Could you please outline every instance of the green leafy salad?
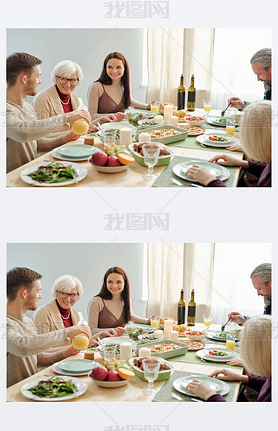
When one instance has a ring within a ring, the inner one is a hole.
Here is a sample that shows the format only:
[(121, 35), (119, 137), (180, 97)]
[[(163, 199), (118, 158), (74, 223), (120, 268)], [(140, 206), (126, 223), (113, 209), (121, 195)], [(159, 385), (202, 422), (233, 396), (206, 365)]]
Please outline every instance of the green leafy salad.
[(42, 380), (36, 385), (28, 389), (33, 395), (43, 398), (55, 398), (64, 397), (71, 394), (76, 394), (77, 388), (71, 379), (66, 381), (60, 377), (53, 377), (46, 380)]
[(36, 170), (27, 175), (34, 179), (32, 180), (42, 183), (42, 182), (47, 183), (59, 183), (74, 179), (76, 180), (77, 174), (71, 164), (66, 166), (62, 163), (57, 162), (53, 162), (47, 165), (42, 165)]

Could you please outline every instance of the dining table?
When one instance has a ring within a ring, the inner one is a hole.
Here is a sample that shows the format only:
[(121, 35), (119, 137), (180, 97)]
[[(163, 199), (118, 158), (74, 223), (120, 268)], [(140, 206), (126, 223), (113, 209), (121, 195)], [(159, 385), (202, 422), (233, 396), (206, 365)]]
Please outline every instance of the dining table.
[[(67, 400), (64, 402), (166, 402), (202, 402), (201, 398), (185, 395), (174, 389), (173, 383), (176, 378), (192, 376), (197, 379), (199, 376), (206, 377), (217, 368), (230, 367), (242, 375), (243, 369), (241, 366), (230, 366), (224, 362), (218, 363), (202, 360), (197, 356), (196, 351), (189, 351), (185, 354), (167, 359), (173, 368), (172, 374), (168, 380), (154, 381), (154, 387), (157, 391), (155, 395), (146, 395), (143, 390), (147, 388), (147, 382), (142, 380), (136, 375), (127, 381), (125, 386), (113, 388), (106, 388), (98, 386), (92, 378), (87, 375), (77, 377), (88, 385), (86, 392), (79, 397)], [(57, 376), (61, 375), (53, 370), (53, 365), (41, 370), (35, 374), (7, 388), (6, 400), (9, 402), (37, 402), (28, 398), (22, 394), (21, 389), (23, 385), (36, 379), (47, 379), (53, 376)], [(224, 398), (229, 402), (236, 402), (240, 391), (240, 382), (226, 382), (230, 388), (229, 392)], [(212, 349), (225, 347), (225, 343), (213, 340), (207, 337), (203, 340), (204, 348)], [(94, 360), (102, 365), (104, 361), (102, 355), (96, 350)], [(72, 356), (66, 359), (70, 359), (84, 358), (84, 352), (80, 352), (78, 355)], [(196, 324), (196, 328), (192, 326), (190, 330), (197, 330), (204, 329), (204, 325), (200, 324)], [(180, 343), (187, 340), (183, 338), (179, 338)], [(220, 328), (220, 325), (212, 325), (213, 328)], [(238, 345), (234, 351), (239, 350)], [(143, 343), (140, 347), (144, 346)]]
[[(228, 152), (240, 160), (244, 157), (242, 151), (235, 151), (231, 152), (225, 148), (202, 145), (196, 138), (190, 136), (183, 140), (174, 142), (168, 145), (174, 154), (169, 166), (155, 166), (154, 171), (157, 176), (156, 180), (148, 180), (143, 177), (147, 171), (147, 167), (143, 166), (136, 161), (127, 166), (127, 169), (121, 172), (113, 173), (100, 172), (87, 160), (74, 162), (87, 170), (85, 178), (80, 181), (64, 186), (65, 187), (170, 187), (203, 187), (194, 182), (185, 180), (178, 177), (173, 173), (173, 168), (177, 163), (181, 163), (185, 161), (200, 161), (207, 162), (217, 154), (225, 152)], [(41, 155), (35, 159), (6, 174), (6, 187), (33, 187), (33, 185), (24, 182), (21, 176), (22, 171), (28, 168), (37, 167), (43, 163), (57, 161), (62, 161), (54, 156), (52, 150)], [(239, 179), (241, 170), (237, 167), (228, 167), (229, 177), (225, 182), (227, 187), (236, 187)], [(205, 134), (221, 133), (225, 133), (225, 128), (215, 126), (205, 122), (202, 126)], [(84, 138), (82, 135), (78, 140), (72, 141), (64, 145), (84, 144)], [(94, 139), (94, 146), (101, 146), (102, 140), (96, 135)], [(196, 109), (195, 115), (203, 115), (203, 109)], [(220, 111), (213, 110), (210, 115), (220, 115)], [(238, 139), (239, 133), (237, 128), (234, 136)], [(183, 126), (183, 123), (179, 123), (178, 126)], [(123, 121), (127, 124), (127, 119)], [(145, 131), (140, 129), (140, 133)]]

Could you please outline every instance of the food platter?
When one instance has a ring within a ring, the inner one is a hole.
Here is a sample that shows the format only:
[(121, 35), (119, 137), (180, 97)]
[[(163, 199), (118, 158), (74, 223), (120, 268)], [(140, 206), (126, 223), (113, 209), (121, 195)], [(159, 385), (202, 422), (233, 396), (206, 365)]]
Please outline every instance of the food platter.
[(63, 376), (63, 380), (65, 381), (72, 380), (73, 384), (76, 386), (77, 390), (76, 394), (73, 393), (65, 396), (52, 398), (49, 398), (41, 396), (34, 395), (33, 393), (29, 391), (29, 389), (37, 385), (42, 381), (47, 379), (38, 378), (33, 380), (29, 381), (22, 386), (20, 390), (22, 395), (27, 398), (36, 401), (65, 401), (70, 399), (79, 397), (87, 391), (88, 385), (84, 382), (75, 377), (69, 376)]
[(185, 172), (189, 169), (194, 165), (204, 167), (208, 170), (210, 174), (223, 181), (230, 177), (230, 171), (222, 166), (204, 161), (189, 161), (187, 162), (183, 162), (178, 164), (173, 167), (173, 173), (179, 177), (188, 181), (197, 182), (197, 181), (187, 176)]
[(43, 162), (39, 164), (35, 164), (28, 167), (23, 170), (20, 175), (21, 179), (26, 183), (31, 185), (45, 187), (51, 187), (64, 186), (68, 185), (75, 184), (85, 178), (87, 174), (87, 170), (85, 167), (81, 166), (76, 163), (71, 163), (66, 161), (62, 163), (60, 163), (64, 166), (72, 166), (76, 173), (76, 178), (67, 180), (68, 181), (54, 183), (50, 183), (35, 181), (28, 175), (36, 171), (39, 167), (44, 166), (48, 166), (50, 163)]

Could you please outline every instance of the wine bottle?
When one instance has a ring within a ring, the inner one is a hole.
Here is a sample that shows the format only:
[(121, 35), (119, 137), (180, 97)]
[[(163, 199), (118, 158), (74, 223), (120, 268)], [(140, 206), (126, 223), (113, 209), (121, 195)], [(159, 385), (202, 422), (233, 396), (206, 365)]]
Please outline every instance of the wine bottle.
[(192, 75), (191, 80), (191, 84), (189, 88), (188, 87), (188, 92), (187, 109), (189, 111), (193, 111), (195, 110), (196, 94), (196, 89), (194, 86), (194, 75)]
[(195, 325), (196, 315), (196, 304), (194, 301), (194, 289), (192, 289), (191, 294), (191, 299), (189, 303), (188, 304), (188, 308), (187, 325), (189, 326), (193, 326)]
[(182, 288), (181, 290), (180, 299), (178, 303), (177, 314), (178, 325), (184, 324), (185, 322), (185, 309), (184, 292)]
[(177, 91), (178, 91), (177, 96), (177, 104), (178, 110), (184, 109), (185, 105), (185, 88), (183, 84), (183, 74), (181, 74), (180, 83), (180, 84)]

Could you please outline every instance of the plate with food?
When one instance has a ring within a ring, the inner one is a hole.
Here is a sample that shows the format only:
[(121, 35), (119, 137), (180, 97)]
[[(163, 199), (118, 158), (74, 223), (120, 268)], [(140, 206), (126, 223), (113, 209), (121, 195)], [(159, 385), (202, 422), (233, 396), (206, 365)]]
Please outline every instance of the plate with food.
[(198, 397), (186, 389), (187, 386), (194, 380), (202, 381), (203, 382), (207, 384), (212, 390), (221, 395), (226, 395), (230, 390), (230, 386), (225, 382), (212, 377), (203, 376), (197, 375), (191, 375), (189, 376), (181, 377), (177, 379), (173, 382), (173, 387), (179, 392), (187, 395), (191, 397)]
[(82, 180), (86, 177), (87, 173), (87, 169), (86, 168), (75, 163), (66, 162), (52, 162), (48, 163), (44, 162), (40, 164), (35, 164), (28, 167), (23, 170), (20, 175), (21, 178), (25, 183), (36, 186), (50, 187), (57, 186), (64, 186), (74, 184)]
[[(215, 125), (222, 127), (226, 127), (226, 123), (228, 119), (230, 119), (229, 117), (215, 116), (208, 116), (206, 121), (207, 121), (208, 124)], [(238, 127), (238, 124), (234, 125), (237, 127)]]
[(136, 341), (135, 341), (130, 338), (126, 336), (121, 336), (117, 337), (108, 337), (101, 340), (101, 344), (95, 349), (103, 356), (103, 351), (102, 353), (103, 348), (102, 345), (107, 344), (115, 344), (116, 346), (116, 353), (115, 357), (118, 359), (120, 356), (120, 344), (126, 342), (128, 342), (132, 344), (132, 351), (133, 353), (136, 351), (137, 345)]
[(194, 341), (200, 341), (206, 337), (206, 334), (202, 331), (197, 331), (195, 330), (191, 331), (187, 330), (186, 332), (185, 330), (185, 335), (189, 340)]
[(77, 398), (83, 394), (87, 391), (88, 385), (84, 382), (75, 377), (70, 376), (66, 376), (60, 377), (54, 376), (47, 379), (41, 379), (37, 378), (27, 382), (21, 388), (21, 394), (25, 397), (35, 401), (65, 401), (73, 398)]
[(89, 373), (89, 377), (95, 382), (95, 384), (101, 387), (110, 388), (120, 387), (126, 385), (129, 379), (134, 378), (135, 374), (130, 368), (125, 361), (118, 361), (114, 359), (110, 359), (112, 360), (105, 361), (105, 365), (98, 364), (98, 366), (94, 367), (92, 371)]
[[(129, 149), (131, 153), (135, 160), (143, 166), (147, 166), (146, 165), (144, 161), (143, 148), (144, 143), (135, 143), (129, 145)], [(161, 148), (159, 157), (158, 162), (155, 166), (162, 166), (167, 165), (171, 162), (170, 161), (173, 156), (173, 151), (169, 148), (167, 147), (163, 144), (159, 143), (159, 144)]]
[(187, 345), (188, 347), (188, 351), (197, 351), (205, 348), (205, 344), (199, 341), (194, 341), (182, 339), (179, 339), (180, 342)]
[(238, 353), (228, 349), (223, 348), (219, 349), (219, 348), (215, 349), (214, 348), (210, 349), (205, 349), (197, 351), (196, 354), (200, 359), (204, 359), (205, 361), (220, 362), (227, 362), (231, 360), (240, 358), (240, 356)]
[[(156, 381), (167, 380), (169, 379), (173, 369), (172, 365), (169, 362), (162, 358), (159, 358), (160, 363), (160, 367), (158, 375)], [(135, 374), (142, 380), (146, 381), (144, 374), (143, 363), (144, 357), (134, 357), (136, 358), (131, 358), (128, 362)]]
[(155, 126), (161, 124), (161, 122), (157, 120), (156, 120), (153, 118), (149, 119), (145, 119), (141, 120), (138, 121), (138, 126), (140, 126), (142, 128), (146, 127), (150, 127)]
[[(207, 334), (207, 338), (214, 340), (226, 342), (226, 339), (227, 331), (223, 331), (209, 330)], [(235, 341), (239, 340), (239, 338), (241, 330), (239, 329), (240, 330), (235, 330), (231, 331), (235, 336)]]
[(203, 128), (196, 126), (191, 126), (187, 124), (179, 124), (179, 128), (185, 129), (188, 133), (189, 138), (190, 136), (194, 137), (196, 136), (203, 135), (205, 131)]
[(223, 181), (229, 178), (230, 174), (229, 170), (222, 166), (214, 163), (210, 163), (206, 161), (202, 161), (192, 160), (194, 161), (183, 162), (179, 163), (173, 167), (173, 173), (179, 177), (188, 181), (197, 182), (197, 181), (187, 176), (186, 173), (192, 166), (200, 166), (206, 168), (210, 174)]
[(119, 140), (120, 138), (120, 129), (125, 128), (130, 128), (132, 132), (132, 137), (135, 138), (137, 132), (137, 128), (134, 126), (126, 122), (119, 122), (121, 123), (115, 122), (108, 122), (110, 123), (105, 123), (101, 125), (101, 131), (100, 129), (97, 133), (101, 138), (102, 136), (102, 130), (115, 130), (116, 134), (114, 139)]
[(127, 170), (128, 166), (136, 160), (134, 158), (127, 149), (120, 146), (114, 145), (110, 145), (102, 151), (95, 152), (89, 159), (88, 161), (94, 166), (97, 171), (105, 173), (118, 173)]
[(188, 115), (184, 117), (184, 120), (191, 126), (200, 126), (206, 122), (206, 119), (204, 117), (198, 116), (194, 116)]
[(154, 113), (148, 110), (128, 109), (126, 112), (126, 117), (130, 124), (136, 126), (138, 125), (140, 121), (151, 119), (154, 117)]
[(144, 333), (138, 336), (138, 339), (142, 342), (147, 342), (151, 341), (160, 340), (164, 337), (163, 336), (162, 334), (161, 336), (153, 332), (154, 333)]
[(240, 143), (240, 140), (233, 136), (232, 138), (230, 135), (219, 133), (206, 133), (204, 134), (196, 137), (197, 142), (204, 146), (223, 148), (229, 147)]

